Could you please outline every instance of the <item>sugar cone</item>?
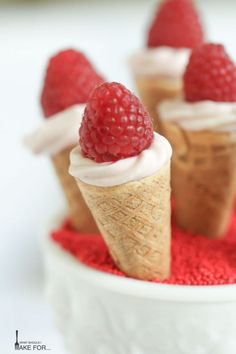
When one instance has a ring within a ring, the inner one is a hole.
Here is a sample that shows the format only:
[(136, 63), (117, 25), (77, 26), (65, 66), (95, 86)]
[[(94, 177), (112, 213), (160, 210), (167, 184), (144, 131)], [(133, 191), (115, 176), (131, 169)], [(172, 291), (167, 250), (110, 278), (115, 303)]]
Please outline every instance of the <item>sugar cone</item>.
[(148, 111), (153, 120), (154, 130), (160, 133), (164, 133), (161, 126), (161, 121), (158, 116), (157, 107), (163, 100), (175, 98), (181, 96), (182, 92), (182, 84), (181, 80), (177, 79), (166, 78), (158, 76), (154, 76), (146, 77), (138, 76), (135, 80), (139, 96), (142, 102)]
[(113, 258), (119, 269), (129, 276), (141, 279), (151, 280), (157, 278), (161, 280), (165, 279), (169, 276), (170, 268), (170, 164), (169, 162), (154, 175), (135, 182), (131, 182), (113, 187), (98, 187), (86, 184), (77, 179), (78, 185), (95, 219)]
[(98, 233), (98, 229), (90, 211), (87, 206), (75, 181), (73, 177), (70, 176), (68, 172), (69, 166), (69, 156), (72, 146), (62, 151), (52, 157), (52, 161), (65, 194), (68, 203), (70, 220), (75, 230), (86, 233)]
[(228, 228), (235, 198), (236, 182), (236, 132), (208, 131), (188, 131), (173, 123), (167, 123), (163, 121), (163, 127), (165, 130), (165, 134), (171, 143), (173, 148), (172, 169), (172, 187), (175, 200), (175, 218), (178, 225), (182, 228), (196, 234), (201, 234), (213, 238), (217, 238), (224, 235)]

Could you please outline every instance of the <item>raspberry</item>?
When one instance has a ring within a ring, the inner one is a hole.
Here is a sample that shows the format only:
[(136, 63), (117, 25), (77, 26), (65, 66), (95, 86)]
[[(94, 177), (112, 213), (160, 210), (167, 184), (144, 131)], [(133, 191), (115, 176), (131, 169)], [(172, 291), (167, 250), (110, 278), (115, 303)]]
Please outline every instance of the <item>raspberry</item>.
[(167, 46), (177, 48), (192, 48), (203, 43), (203, 32), (199, 17), (192, 1), (190, 0), (165, 0), (160, 6), (157, 11), (156, 16), (149, 30), (147, 47)]
[(227, 54), (223, 46), (219, 44), (208, 43), (194, 49), (191, 56), (184, 75), (184, 91), (186, 100), (192, 102), (204, 100), (208, 100), (220, 102), (231, 102), (236, 101), (236, 67)]
[(99, 76), (83, 53), (72, 49), (68, 49), (60, 52), (51, 58), (48, 65), (45, 77), (44, 87), (43, 88), (41, 98), (41, 102), (45, 117), (48, 117), (61, 111), (77, 103), (86, 103), (90, 94), (92, 89), (103, 82), (105, 81), (100, 75)]
[(83, 154), (87, 157), (98, 162), (103, 162), (114, 161), (132, 156), (138, 155), (140, 152), (149, 147), (153, 139), (153, 131), (152, 122), (147, 112), (137, 97), (132, 94), (129, 90), (119, 83), (114, 82), (110, 83), (105, 83), (95, 88), (87, 104), (79, 133), (80, 135), (80, 143)]

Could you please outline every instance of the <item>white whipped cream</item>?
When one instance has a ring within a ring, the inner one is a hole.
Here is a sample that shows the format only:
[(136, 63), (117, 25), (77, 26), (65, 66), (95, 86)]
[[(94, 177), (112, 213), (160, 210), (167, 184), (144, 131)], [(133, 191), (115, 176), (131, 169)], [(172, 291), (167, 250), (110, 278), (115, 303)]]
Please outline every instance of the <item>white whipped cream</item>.
[(70, 163), (69, 173), (74, 177), (88, 184), (103, 187), (108, 187), (122, 184), (133, 181), (136, 181), (154, 174), (170, 160), (172, 153), (172, 149), (168, 141), (162, 136), (154, 132), (154, 138), (152, 143), (149, 148), (144, 150), (137, 156), (127, 158), (114, 162), (99, 163), (87, 158), (82, 155), (80, 147), (77, 147), (73, 149), (70, 155)]
[(78, 131), (81, 123), (84, 110), (86, 104), (76, 104), (61, 112), (50, 117), (45, 119), (41, 125), (37, 130), (25, 137), (24, 143), (33, 153), (38, 154), (43, 154), (41, 153), (52, 155), (56, 154), (68, 147), (75, 145), (78, 141)]
[(157, 108), (160, 119), (164, 121), (173, 121), (177, 123), (185, 129), (193, 131), (202, 130), (216, 130), (231, 131), (236, 129), (236, 102), (217, 102), (211, 101), (187, 102), (182, 99), (177, 99), (175, 100), (167, 100), (162, 102)]
[(131, 69), (135, 75), (145, 76), (148, 75), (160, 75), (167, 76), (171, 78), (181, 78), (184, 72), (189, 59), (190, 53), (190, 49), (184, 48), (177, 49), (165, 46), (154, 48), (148, 48), (135, 54), (131, 57), (129, 62)]

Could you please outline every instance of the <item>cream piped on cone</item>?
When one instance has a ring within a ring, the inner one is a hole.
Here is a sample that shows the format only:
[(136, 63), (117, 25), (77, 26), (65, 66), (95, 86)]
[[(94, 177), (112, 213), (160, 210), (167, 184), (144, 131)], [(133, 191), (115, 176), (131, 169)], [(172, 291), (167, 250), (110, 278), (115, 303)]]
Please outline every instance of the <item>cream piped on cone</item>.
[(163, 137), (153, 132), (151, 119), (137, 98), (121, 84), (115, 83), (106, 83), (95, 89), (86, 107), (80, 131), (80, 145), (71, 151), (71, 162), (69, 171), (74, 177), (94, 217), (116, 265), (129, 276), (141, 279), (149, 280), (157, 278), (161, 280), (166, 279), (170, 273), (170, 161), (172, 150), (167, 140)]
[(147, 47), (134, 54), (130, 57), (129, 64), (141, 100), (149, 112), (153, 120), (154, 130), (161, 133), (161, 123), (156, 110), (156, 106), (164, 100), (180, 97), (182, 93), (182, 77), (186, 67), (192, 48), (203, 43), (203, 31), (198, 14), (191, 0), (165, 0), (159, 5), (156, 13), (148, 31), (147, 42)]
[(36, 130), (26, 136), (23, 141), (25, 146), (29, 149), (35, 154), (44, 154), (49, 156), (53, 156), (58, 154), (69, 147), (75, 146), (78, 140), (78, 133), (77, 131), (80, 126), (84, 112), (85, 104), (76, 104), (50, 117), (50, 119), (45, 119)]
[(97, 233), (98, 230), (93, 218), (74, 180), (68, 173), (69, 163), (69, 155), (72, 148), (76, 145), (78, 137), (77, 131), (80, 126), (85, 105), (90, 94), (93, 88), (104, 81), (102, 77), (96, 72), (84, 54), (72, 49), (60, 51), (50, 59), (46, 72), (41, 97), (41, 102), (45, 119), (38, 129), (24, 139), (25, 144), (34, 154), (45, 154), (50, 156), (59, 179), (68, 203), (69, 218), (74, 229), (84, 233)]
[(184, 89), (185, 98), (178, 100), (171, 100), (164, 102), (157, 108), (165, 134), (170, 141), (174, 151), (172, 163), (172, 186), (175, 199), (175, 219), (179, 226), (195, 234), (201, 234), (213, 238), (222, 237), (227, 230), (233, 208), (236, 188), (236, 71), (235, 66), (225, 52), (222, 45), (206, 44), (193, 51), (184, 76), (185, 91)]

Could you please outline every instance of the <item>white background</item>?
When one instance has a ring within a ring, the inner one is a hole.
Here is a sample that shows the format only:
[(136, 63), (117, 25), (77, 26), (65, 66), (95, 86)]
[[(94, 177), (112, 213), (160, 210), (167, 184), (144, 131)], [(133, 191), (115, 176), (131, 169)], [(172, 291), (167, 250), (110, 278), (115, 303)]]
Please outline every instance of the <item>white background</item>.
[[(40, 340), (48, 344), (54, 354), (65, 354), (61, 338), (54, 326), (50, 309), (43, 297), (43, 276), (40, 246), (40, 232), (46, 220), (64, 206), (64, 200), (49, 160), (45, 157), (33, 157), (22, 145), (21, 140), (25, 133), (36, 127), (42, 119), (38, 100), (45, 63), (51, 54), (60, 48), (75, 47), (84, 51), (108, 80), (120, 81), (132, 88), (132, 82), (127, 69), (126, 62), (127, 56), (134, 50), (144, 45), (146, 24), (154, 8), (155, 1), (122, 1), (116, 2), (111, 0), (106, 2), (100, 1), (93, 2), (87, 1), (71, 4), (42, 4), (0, 7), (0, 117), (1, 121), (0, 132), (0, 197), (1, 203), (0, 222), (0, 354), (13, 354), (14, 334), (15, 329), (20, 329), (20, 340)], [(203, 14), (209, 38), (214, 41), (223, 42), (236, 60), (236, 24), (235, 20), (236, 2), (203, 0), (198, 2)]]

